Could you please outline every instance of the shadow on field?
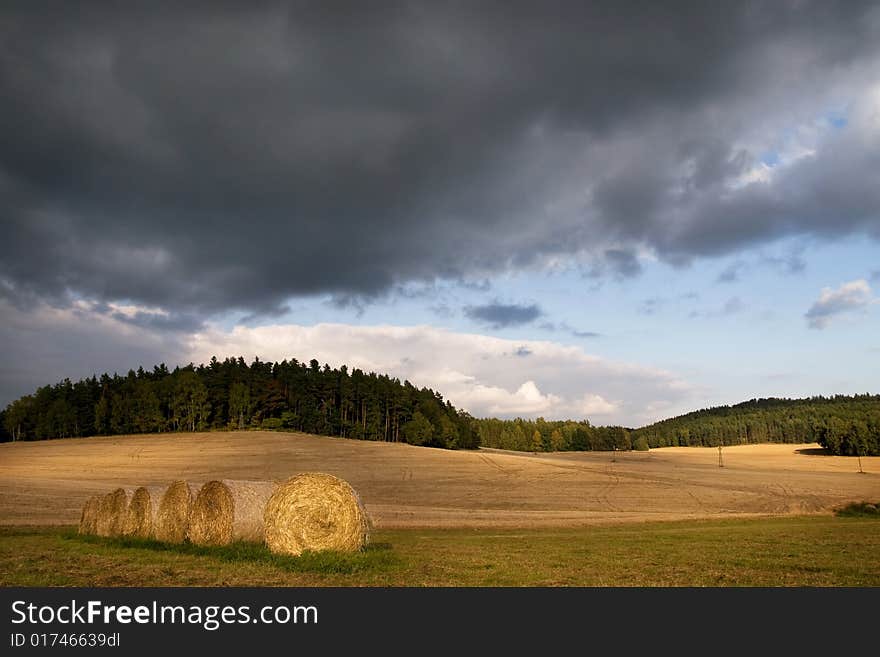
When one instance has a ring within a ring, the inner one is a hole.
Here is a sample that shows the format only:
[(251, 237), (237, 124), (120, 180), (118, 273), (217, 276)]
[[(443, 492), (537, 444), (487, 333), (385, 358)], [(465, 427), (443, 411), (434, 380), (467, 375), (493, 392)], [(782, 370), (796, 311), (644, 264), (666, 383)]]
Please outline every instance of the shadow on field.
[(354, 553), (346, 553), (329, 551), (315, 552), (308, 551), (296, 557), (272, 553), (265, 545), (238, 541), (225, 546), (202, 546), (189, 543), (175, 544), (146, 539), (84, 535), (71, 531), (61, 535), (67, 540), (111, 548), (148, 550), (158, 552), (210, 558), (225, 562), (267, 565), (291, 572), (347, 574), (386, 570), (398, 565), (400, 561), (389, 543), (373, 543)]
[(825, 448), (801, 448), (794, 451), (798, 454), (812, 456), (825, 456), (830, 454)]

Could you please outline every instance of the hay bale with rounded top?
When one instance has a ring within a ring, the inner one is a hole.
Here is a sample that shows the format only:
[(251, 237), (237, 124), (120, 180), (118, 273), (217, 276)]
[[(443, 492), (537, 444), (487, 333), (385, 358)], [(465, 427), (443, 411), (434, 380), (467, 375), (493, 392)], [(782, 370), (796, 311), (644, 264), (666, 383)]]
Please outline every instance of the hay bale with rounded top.
[(347, 482), (332, 475), (321, 473), (306, 473), (291, 478), (278, 486), (267, 503), (264, 515), (266, 543), (272, 552), (293, 555), (298, 555), (305, 551), (318, 551), (329, 550), (345, 552), (355, 552), (362, 548), (368, 540), (370, 523), (366, 512), (357, 493)]
[(109, 493), (99, 497), (95, 520), (95, 534), (99, 536), (110, 536), (110, 527), (112, 519), (110, 511)]
[(174, 543), (182, 543), (186, 538), (189, 525), (192, 503), (198, 492), (199, 486), (178, 479), (170, 485), (162, 496), (159, 505), (154, 531), (154, 535), (157, 540)]
[(135, 490), (130, 500), (123, 528), (123, 535), (138, 538), (154, 538), (161, 499), (166, 489), (158, 486), (146, 487), (141, 486)]
[(96, 522), (96, 534), (100, 536), (107, 536), (112, 537), (121, 536), (130, 500), (133, 494), (133, 490), (120, 487), (102, 497), (98, 507)]
[(88, 535), (96, 534), (97, 530), (97, 521), (101, 503), (101, 496), (95, 495), (86, 500), (84, 504), (78, 529), (78, 533)]
[(204, 484), (193, 502), (188, 537), (192, 543), (202, 545), (226, 545), (236, 540), (260, 542), (264, 540), (263, 514), (267, 502), (277, 485), (272, 482), (252, 481), (214, 480)]

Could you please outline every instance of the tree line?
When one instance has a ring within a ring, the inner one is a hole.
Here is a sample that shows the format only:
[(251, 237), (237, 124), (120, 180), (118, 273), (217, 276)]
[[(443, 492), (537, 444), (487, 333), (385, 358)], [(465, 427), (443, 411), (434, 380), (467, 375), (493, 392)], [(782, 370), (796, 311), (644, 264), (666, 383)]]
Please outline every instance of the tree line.
[(828, 397), (817, 396), (804, 399), (771, 398), (751, 400), (734, 405), (708, 408), (658, 422), (631, 432), (635, 438), (644, 438), (650, 447), (675, 446), (715, 446), (760, 443), (802, 443), (817, 442), (834, 455), (880, 455), (880, 395), (863, 394), (851, 396), (839, 395)]
[(803, 399), (755, 399), (735, 405), (708, 408), (665, 420), (637, 429), (615, 426), (593, 426), (587, 421), (566, 421), (526, 420), (474, 419), (475, 429), (483, 446), (522, 451), (577, 451), (640, 450), (669, 446), (701, 446), (708, 447), (756, 443), (804, 443), (817, 442), (835, 455), (880, 455), (880, 395), (833, 396)]
[(631, 431), (621, 426), (592, 426), (588, 420), (575, 421), (571, 420), (555, 421), (548, 421), (543, 418), (532, 420), (519, 418), (512, 420), (503, 420), (494, 418), (474, 419), (475, 430), (482, 446), (502, 449), (537, 452), (542, 451), (605, 451), (639, 449), (647, 449), (647, 445), (634, 444), (631, 438)]
[(802, 399), (755, 399), (731, 406), (720, 406), (696, 411), (636, 429), (619, 426), (594, 426), (587, 420), (569, 420), (473, 418), (429, 388), (419, 388), (395, 378), (344, 366), (334, 369), (313, 359), (307, 364), (294, 359), (277, 362), (228, 358), (220, 362), (215, 356), (207, 365), (176, 367), (172, 372), (163, 363), (148, 371), (141, 368), (124, 376), (107, 374), (44, 386), (8, 405), (0, 414), (0, 441), (75, 437), (99, 435), (251, 428), (295, 431), (358, 439), (397, 442), (454, 449), (482, 446), (521, 451), (584, 451), (639, 450), (667, 446), (713, 446), (758, 443), (819, 443), (835, 455), (880, 455), (880, 395), (833, 396)]
[(246, 363), (243, 358), (218, 360), (215, 356), (208, 365), (177, 367), (171, 372), (164, 363), (147, 370), (129, 371), (126, 376), (104, 374), (72, 382), (68, 379), (56, 384), (44, 386), (10, 404), (2, 413), (3, 440), (34, 440), (99, 435), (228, 429), (284, 429), (324, 435), (451, 448), (474, 448), (479, 445), (470, 417), (429, 388), (415, 388), (410, 382), (343, 366), (335, 370), (312, 359), (308, 364), (292, 360)]

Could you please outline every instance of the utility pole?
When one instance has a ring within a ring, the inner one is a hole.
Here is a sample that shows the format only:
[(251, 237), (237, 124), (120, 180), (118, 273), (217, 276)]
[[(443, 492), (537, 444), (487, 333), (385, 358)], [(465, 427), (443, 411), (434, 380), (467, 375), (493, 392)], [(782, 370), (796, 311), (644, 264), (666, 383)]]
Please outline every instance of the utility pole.
[(723, 463), (723, 459), (722, 452), (723, 446), (719, 444), (718, 449), (718, 465), (719, 469), (724, 467)]

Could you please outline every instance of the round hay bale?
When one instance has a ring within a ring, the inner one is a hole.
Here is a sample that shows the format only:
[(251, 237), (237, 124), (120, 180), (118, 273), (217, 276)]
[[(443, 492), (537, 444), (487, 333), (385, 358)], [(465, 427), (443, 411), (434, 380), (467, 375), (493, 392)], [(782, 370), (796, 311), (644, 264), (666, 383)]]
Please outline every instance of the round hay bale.
[(362, 548), (368, 540), (369, 528), (368, 517), (358, 495), (347, 482), (332, 475), (321, 473), (306, 473), (291, 478), (278, 486), (267, 503), (264, 515), (266, 543), (272, 552), (293, 555), (298, 555), (307, 550), (314, 551), (330, 550), (346, 552), (353, 552)]
[(78, 529), (78, 534), (96, 534), (98, 516), (101, 503), (101, 496), (95, 495), (86, 500), (84, 504)]
[(162, 487), (139, 487), (134, 492), (131, 498), (123, 527), (123, 535), (138, 538), (153, 538), (161, 499), (166, 489)]
[(220, 480), (214, 480), (204, 484), (193, 502), (188, 533), (188, 538), (192, 543), (202, 545), (226, 545), (236, 540), (263, 542), (264, 538), (263, 513), (267, 502), (277, 485), (272, 482)]
[(99, 536), (110, 536), (110, 527), (112, 520), (112, 516), (110, 508), (109, 494), (100, 496), (97, 508), (95, 520), (95, 534)]
[(154, 535), (157, 540), (174, 543), (182, 543), (186, 538), (189, 525), (192, 502), (198, 491), (198, 486), (179, 479), (172, 483), (161, 497), (154, 530)]
[(126, 489), (120, 487), (102, 497), (98, 509), (96, 524), (96, 533), (100, 536), (114, 537), (122, 535), (122, 531), (128, 509), (128, 505), (133, 493), (132, 489)]

